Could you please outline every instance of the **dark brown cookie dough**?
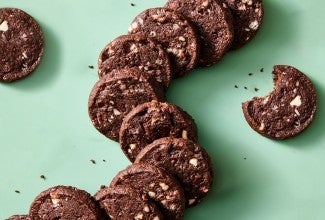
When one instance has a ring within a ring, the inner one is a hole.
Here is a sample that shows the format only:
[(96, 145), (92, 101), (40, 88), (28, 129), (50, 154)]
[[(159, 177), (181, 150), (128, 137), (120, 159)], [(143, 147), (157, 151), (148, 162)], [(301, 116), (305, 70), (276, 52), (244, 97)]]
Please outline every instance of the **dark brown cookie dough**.
[(31, 220), (28, 215), (14, 215), (12, 216), (7, 219), (8, 220)]
[(141, 191), (155, 201), (164, 215), (164, 219), (173, 220), (177, 220), (182, 218), (184, 212), (185, 206), (185, 200), (184, 196), (183, 191), (177, 180), (175, 179), (160, 168), (144, 163), (137, 163), (129, 166), (124, 170), (118, 173), (116, 177), (111, 181), (110, 188), (119, 185), (128, 185), (133, 188), (137, 189)]
[(212, 186), (214, 173), (211, 159), (205, 150), (197, 144), (187, 139), (166, 137), (167, 138), (162, 138), (155, 141), (151, 144), (146, 146), (138, 155), (134, 163), (144, 162), (163, 168), (178, 179), (184, 190), (187, 206), (193, 206), (199, 203), (208, 193)]
[(175, 12), (165, 8), (151, 8), (142, 12), (134, 19), (129, 28), (129, 33), (141, 33), (156, 40), (160, 43), (170, 56), (173, 69), (173, 77), (178, 77), (186, 74), (195, 67), (199, 57), (199, 42), (197, 34), (193, 25), (181, 15)]
[[(159, 87), (154, 80), (150, 80), (143, 75), (139, 69), (135, 68), (126, 68), (122, 69), (116, 69), (112, 71), (110, 75), (104, 76), (96, 83), (90, 95), (88, 103), (88, 113), (95, 128), (107, 137), (118, 142), (119, 138), (119, 132), (124, 116), (139, 104), (151, 101), (152, 100), (159, 100), (161, 101), (165, 99), (165, 95), (162, 87)], [(110, 78), (112, 74), (114, 77)]]
[(138, 190), (125, 185), (121, 185), (112, 187), (100, 189), (94, 196), (95, 200), (97, 200), (101, 207), (111, 219), (123, 220), (128, 219), (133, 219), (138, 220), (143, 219), (158, 220), (162, 220), (163, 218), (161, 213), (155, 204), (153, 200), (149, 199), (149, 197)]
[(154, 40), (150, 39), (146, 36), (139, 34), (133, 35), (124, 35), (117, 38), (108, 44), (102, 51), (99, 57), (98, 66), (98, 71), (99, 77), (109, 74), (114, 69), (121, 69), (127, 67), (136, 67), (160, 83), (166, 88), (169, 86), (172, 77), (172, 73), (171, 64), (168, 55), (164, 50), (161, 45), (157, 44)]
[(20, 9), (10, 8), (0, 8), (0, 81), (9, 82), (17, 80), (27, 76), (38, 66), (42, 57), (44, 49), (44, 40), (42, 30), (36, 21), (29, 15)]
[(233, 36), (233, 32), (232, 17), (229, 8), (224, 6), (222, 3), (216, 0), (169, 0), (165, 6), (166, 7), (179, 12), (192, 21), (198, 30), (201, 42), (201, 47), (199, 65), (203, 67), (212, 65), (218, 62), (228, 50), (232, 44)]
[(31, 205), (29, 215), (31, 219), (36, 220), (52, 220), (56, 219), (67, 220), (75, 219), (94, 220), (101, 220), (105, 219), (100, 211), (99, 207), (95, 201), (87, 192), (73, 187), (67, 186), (56, 186), (44, 191), (39, 195), (35, 199)]
[(232, 13), (233, 17), (234, 35), (234, 39), (232, 45), (232, 49), (237, 49), (243, 46), (247, 43), (252, 40), (255, 35), (256, 35), (262, 24), (264, 14), (262, 0), (223, 0), (229, 7)]
[(120, 135), (120, 145), (126, 156), (133, 162), (140, 151), (147, 145), (160, 138), (168, 136), (189, 139), (197, 142), (197, 127), (192, 117), (175, 105), (169, 103), (165, 103), (154, 101), (139, 105), (134, 109), (125, 117), (121, 126)]
[(317, 104), (317, 97), (315, 89), (309, 78), (303, 73), (291, 66), (279, 65), (274, 67), (273, 76), (275, 87), (271, 93), (264, 98), (255, 97), (251, 100), (243, 103), (242, 107), (244, 115), (247, 121), (252, 128), (259, 133), (267, 137), (275, 139), (285, 139), (297, 135), (303, 131), (312, 121), (316, 112)]

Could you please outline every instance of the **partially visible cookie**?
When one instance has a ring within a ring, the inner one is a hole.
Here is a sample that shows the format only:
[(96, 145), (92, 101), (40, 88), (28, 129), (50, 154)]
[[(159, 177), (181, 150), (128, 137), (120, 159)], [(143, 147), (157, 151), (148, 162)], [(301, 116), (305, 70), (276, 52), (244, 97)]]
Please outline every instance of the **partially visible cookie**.
[(101, 207), (111, 219), (123, 220), (128, 219), (132, 219), (139, 220), (141, 219), (162, 220), (163, 218), (161, 213), (153, 201), (154, 200), (149, 199), (147, 195), (135, 189), (125, 185), (113, 186), (115, 187), (104, 188), (100, 189), (94, 196), (95, 200), (99, 203)]
[(129, 33), (141, 33), (156, 40), (160, 43), (170, 56), (173, 69), (173, 77), (179, 77), (185, 75), (196, 66), (199, 56), (199, 42), (197, 34), (193, 25), (180, 14), (165, 8), (151, 8), (142, 12), (134, 19), (129, 28)]
[(193, 22), (197, 29), (200, 37), (201, 45), (199, 65), (200, 67), (210, 66), (218, 62), (223, 56), (227, 52), (231, 45), (233, 40), (233, 32), (232, 17), (229, 8), (218, 0), (168, 0), (165, 6), (182, 14)]
[(161, 209), (164, 219), (174, 220), (178, 220), (182, 218), (184, 212), (185, 206), (185, 200), (184, 196), (183, 191), (177, 180), (173, 177), (160, 168), (144, 163), (137, 163), (129, 166), (124, 170), (119, 172), (116, 176), (111, 182), (110, 187), (113, 187), (119, 185), (128, 185), (131, 187), (141, 191), (155, 201), (156, 203)]
[(153, 101), (151, 102), (144, 103), (133, 109), (124, 119), (120, 131), (120, 145), (126, 156), (132, 161), (134, 161), (139, 152), (147, 145), (160, 138), (169, 136), (179, 138), (189, 139), (197, 142), (197, 128), (195, 123), (191, 116), (175, 105), (168, 103)]
[(102, 213), (97, 204), (90, 194), (83, 190), (78, 189), (74, 187), (66, 186), (57, 186), (48, 189), (44, 191), (37, 196), (33, 202), (30, 207), (29, 215), (32, 220), (51, 220), (55, 219), (68, 220), (74, 219), (101, 220), (105, 219), (102, 214)]
[(12, 216), (7, 219), (8, 220), (31, 220), (28, 215), (14, 215)]
[(88, 111), (92, 122), (96, 129), (109, 138), (116, 141), (119, 141), (119, 132), (124, 116), (139, 104), (151, 101), (152, 100), (158, 100), (163, 101), (165, 98), (164, 89), (153, 80), (145, 77), (139, 69), (135, 68), (125, 68), (123, 69), (116, 69), (111, 71), (110, 75), (103, 76), (94, 86), (90, 95), (88, 103)]
[(254, 97), (253, 99), (242, 104), (243, 113), (247, 121), (252, 128), (259, 133), (267, 137), (275, 139), (284, 139), (297, 135), (307, 128), (312, 121), (315, 115), (317, 107), (317, 97), (315, 89), (309, 78), (303, 73), (291, 66), (278, 65), (274, 67), (273, 76), (275, 87), (271, 93), (264, 98)]
[(17, 80), (27, 76), (34, 71), (34, 70), (39, 64), (43, 54), (44, 48), (44, 40), (41, 28), (34, 18), (22, 10), (14, 8), (0, 8), (0, 81), (9, 82)]
[(264, 13), (262, 0), (223, 0), (229, 7), (232, 13), (233, 17), (234, 35), (234, 39), (232, 45), (232, 49), (237, 49), (243, 46), (253, 39), (262, 25), (263, 17)]
[(99, 77), (110, 74), (113, 69), (122, 69), (126, 67), (134, 67), (138, 68), (146, 74), (154, 79), (161, 84), (166, 88), (168, 87), (172, 78), (172, 70), (170, 61), (168, 55), (161, 46), (151, 39), (144, 35), (138, 34), (132, 35), (126, 35), (120, 36), (108, 44), (102, 51), (99, 57), (98, 64), (98, 71)]
[(205, 150), (197, 144), (187, 139), (166, 137), (167, 138), (162, 138), (155, 141), (151, 144), (146, 146), (137, 156), (135, 163), (144, 162), (163, 168), (178, 179), (183, 188), (186, 199), (186, 206), (193, 206), (199, 203), (208, 193), (212, 186), (214, 173), (211, 159)]

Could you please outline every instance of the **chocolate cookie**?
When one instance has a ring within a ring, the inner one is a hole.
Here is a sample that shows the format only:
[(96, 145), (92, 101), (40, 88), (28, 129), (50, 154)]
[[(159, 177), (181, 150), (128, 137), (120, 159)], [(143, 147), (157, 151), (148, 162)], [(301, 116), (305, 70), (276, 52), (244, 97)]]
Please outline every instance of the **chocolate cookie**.
[(68, 220), (75, 219), (100, 220), (104, 219), (100, 210), (96, 203), (93, 199), (87, 192), (73, 187), (67, 186), (57, 186), (44, 191), (39, 195), (35, 199), (31, 205), (29, 215), (31, 219), (36, 220), (51, 220), (55, 219)]
[(275, 87), (273, 91), (270, 94), (263, 98), (255, 97), (251, 100), (243, 103), (242, 107), (244, 115), (247, 121), (252, 128), (259, 133), (267, 137), (275, 139), (285, 139), (296, 135), (302, 132), (312, 121), (316, 112), (317, 104), (317, 97), (315, 89), (309, 78), (303, 73), (291, 66), (278, 65), (274, 67), (273, 76)]
[(103, 76), (94, 86), (89, 98), (88, 107), (89, 116), (95, 128), (107, 137), (118, 142), (119, 138), (119, 132), (123, 119), (127, 113), (139, 104), (151, 101), (152, 100), (165, 100), (165, 95), (162, 87), (156, 85), (156, 82), (145, 77), (138, 68), (125, 68), (123, 69), (116, 69), (111, 71), (110, 75)]
[(17, 80), (27, 76), (38, 66), (42, 57), (44, 49), (44, 43), (43, 34), (41, 28), (33, 18), (22, 10), (13, 8), (0, 8), (0, 81), (9, 82)]
[(169, 103), (165, 103), (154, 101), (145, 103), (138, 106), (134, 109), (125, 117), (121, 126), (120, 135), (120, 145), (126, 156), (133, 162), (140, 151), (147, 145), (160, 138), (169, 136), (174, 137), (181, 137), (195, 141), (197, 141), (197, 128), (193, 119), (184, 111), (175, 105)]
[(129, 28), (129, 33), (142, 33), (145, 35), (155, 39), (160, 43), (170, 56), (173, 69), (173, 76), (176, 77), (182, 76), (186, 74), (195, 67), (199, 57), (199, 45), (198, 38), (194, 26), (186, 19), (181, 15), (175, 12), (165, 8), (151, 8), (144, 11), (136, 17)]
[(7, 219), (8, 220), (31, 220), (28, 215), (14, 215), (12, 216)]
[(118, 219), (122, 220), (129, 219), (133, 219), (137, 220), (142, 219), (161, 220), (163, 218), (161, 213), (155, 204), (153, 200), (149, 199), (149, 197), (141, 192), (128, 186), (122, 185), (112, 187), (100, 189), (95, 195), (94, 197), (99, 203), (101, 207), (111, 219)]
[(232, 17), (229, 8), (224, 5), (218, 0), (169, 0), (165, 6), (166, 7), (178, 11), (193, 22), (198, 30), (201, 42), (201, 47), (199, 65), (203, 67), (206, 66), (210, 66), (218, 62), (222, 58), (226, 51), (230, 48), (233, 38), (233, 32)]
[(146, 194), (157, 203), (157, 204), (161, 209), (164, 219), (174, 220), (181, 219), (183, 215), (185, 207), (185, 200), (184, 196), (183, 191), (177, 180), (175, 179), (160, 168), (144, 163), (137, 163), (129, 166), (124, 170), (118, 173), (116, 177), (111, 181), (110, 188), (119, 185), (128, 185), (131, 187), (141, 191)]
[(100, 77), (109, 74), (114, 69), (121, 69), (127, 67), (136, 67), (143, 71), (158, 82), (162, 84), (166, 89), (169, 85), (172, 77), (172, 73), (171, 64), (168, 55), (164, 50), (161, 45), (158, 44), (153, 40), (143, 35), (139, 34), (133, 35), (124, 35), (117, 38), (107, 45), (102, 51), (99, 57), (98, 66), (98, 73)]
[(256, 35), (262, 24), (263, 16), (264, 14), (262, 0), (222, 0), (227, 4), (231, 11), (233, 16), (234, 35), (234, 39), (232, 45), (232, 49), (237, 49), (243, 46), (247, 43), (252, 40), (252, 38)]
[(197, 144), (187, 139), (166, 137), (167, 138), (162, 138), (155, 141), (151, 144), (145, 147), (138, 155), (134, 163), (144, 162), (163, 168), (178, 179), (184, 190), (187, 206), (193, 206), (200, 202), (207, 194), (211, 188), (214, 174), (211, 159), (205, 150)]

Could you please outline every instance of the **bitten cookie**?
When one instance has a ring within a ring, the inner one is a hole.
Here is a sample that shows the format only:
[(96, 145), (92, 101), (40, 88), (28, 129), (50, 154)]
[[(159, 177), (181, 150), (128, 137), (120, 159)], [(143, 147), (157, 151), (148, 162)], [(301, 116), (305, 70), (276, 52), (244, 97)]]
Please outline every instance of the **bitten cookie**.
[(232, 13), (233, 17), (234, 34), (234, 38), (231, 49), (237, 49), (243, 46), (254, 38), (262, 24), (264, 14), (262, 0), (223, 0), (229, 7)]
[(118, 173), (116, 177), (111, 181), (110, 188), (119, 185), (128, 185), (131, 187), (141, 191), (155, 201), (161, 209), (164, 219), (175, 220), (181, 219), (183, 215), (185, 207), (185, 200), (184, 196), (183, 191), (177, 180), (175, 179), (160, 168), (144, 163), (137, 163), (129, 166), (124, 170)]
[(259, 133), (267, 137), (275, 139), (285, 139), (297, 135), (307, 128), (312, 121), (316, 112), (317, 104), (317, 97), (315, 89), (309, 78), (303, 73), (291, 66), (278, 65), (274, 67), (273, 76), (275, 87), (273, 91), (270, 94), (263, 98), (255, 97), (251, 100), (243, 103), (242, 107), (244, 115), (247, 121), (252, 128)]
[(65, 220), (78, 219), (97, 220), (101, 220), (105, 219), (102, 214), (99, 208), (91, 196), (85, 191), (78, 189), (74, 187), (66, 186), (56, 186), (44, 191), (37, 196), (31, 205), (29, 215), (31, 219), (36, 220), (47, 220), (60, 219)]
[(152, 100), (158, 100), (162, 101), (165, 100), (165, 95), (162, 87), (158, 86), (155, 81), (147, 78), (143, 75), (139, 69), (135, 68), (126, 68), (122, 69), (116, 69), (111, 71), (110, 75), (103, 76), (95, 85), (90, 95), (88, 103), (88, 113), (95, 128), (107, 137), (118, 142), (119, 138), (119, 132), (124, 116), (139, 104), (151, 101)]
[(98, 71), (99, 77), (110, 74), (113, 69), (121, 69), (127, 67), (134, 67), (138, 68), (149, 76), (153, 78), (160, 83), (166, 88), (169, 86), (172, 77), (172, 73), (171, 64), (168, 55), (164, 50), (161, 45), (157, 44), (154, 40), (150, 39), (146, 36), (139, 34), (133, 35), (124, 35), (117, 38), (108, 44), (102, 51), (99, 57), (98, 66)]
[(29, 15), (20, 9), (12, 8), (0, 8), (0, 81), (9, 82), (17, 80), (27, 76), (38, 66), (42, 57), (44, 49), (44, 40), (41, 28), (37, 22)]
[(200, 59), (198, 65), (203, 67), (212, 65), (218, 62), (223, 56), (227, 52), (231, 45), (233, 40), (233, 32), (232, 17), (229, 9), (227, 6), (216, 0), (169, 0), (165, 6), (182, 14), (193, 22), (197, 29), (200, 37), (201, 42)]
[(12, 216), (7, 219), (8, 220), (31, 220), (28, 215), (14, 215)]
[(128, 219), (133, 219), (138, 220), (143, 219), (158, 220), (162, 220), (163, 218), (161, 213), (155, 204), (153, 200), (149, 199), (147, 195), (137, 190), (125, 185), (121, 185), (112, 187), (100, 189), (94, 196), (95, 200), (97, 200), (102, 208), (111, 219), (123, 220)]
[(173, 77), (177, 77), (185, 75), (196, 66), (199, 56), (199, 45), (198, 38), (194, 26), (186, 19), (181, 15), (175, 12), (165, 8), (151, 8), (142, 12), (134, 19), (129, 28), (129, 33), (142, 33), (147, 36), (153, 38), (159, 42), (168, 53), (170, 56), (173, 69)]
[(120, 135), (120, 145), (126, 156), (133, 162), (140, 151), (147, 145), (160, 138), (169, 136), (193, 140), (193, 141), (197, 142), (197, 127), (192, 117), (175, 105), (169, 103), (165, 103), (154, 101), (150, 102), (144, 103), (134, 109), (125, 117), (121, 126)]
[(193, 206), (200, 202), (207, 194), (211, 188), (214, 174), (211, 159), (205, 150), (197, 144), (187, 139), (166, 137), (167, 138), (162, 138), (155, 141), (151, 144), (145, 147), (138, 155), (134, 163), (144, 162), (163, 168), (178, 179), (184, 190), (187, 206)]

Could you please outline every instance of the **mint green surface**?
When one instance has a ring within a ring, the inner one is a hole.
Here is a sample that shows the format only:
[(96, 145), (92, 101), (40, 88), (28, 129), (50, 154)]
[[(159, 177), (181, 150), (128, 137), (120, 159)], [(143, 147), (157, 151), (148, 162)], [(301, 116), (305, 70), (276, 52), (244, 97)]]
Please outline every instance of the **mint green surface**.
[[(262, 30), (250, 44), (239, 50), (228, 53), (221, 62), (210, 68), (194, 70), (190, 75), (173, 81), (168, 93), (168, 100), (182, 107), (194, 117), (198, 126), (200, 144), (207, 149), (213, 160), (216, 174), (214, 187), (207, 198), (199, 206), (186, 210), (184, 219), (257, 220), (325, 220), (325, 137), (324, 133), (325, 115), (325, 76), (324, 71), (325, 35), (324, 14), (325, 2), (320, 0), (307, 1), (291, 0), (265, 0), (265, 18)], [(92, 126), (87, 113), (88, 96), (97, 78), (96, 69), (89, 69), (88, 65), (96, 66), (99, 53), (108, 42), (127, 31), (128, 25), (137, 14), (146, 8), (164, 5), (165, 1), (159, 0), (142, 1), (134, 0), (135, 7), (130, 6), (131, 0), (96, 0), (92, 1), (78, 0), (0, 0), (0, 7), (18, 7), (33, 15), (43, 28), (46, 44), (44, 57), (38, 69), (29, 78), (10, 84), (0, 82), (0, 219), (4, 219), (10, 215), (27, 213), (30, 204), (37, 194), (51, 186), (60, 185), (72, 185), (88, 191), (93, 195), (102, 184), (108, 184), (117, 173), (129, 164), (118, 144), (105, 138)], [(285, 141), (274, 141), (261, 136), (252, 130), (245, 121), (241, 109), (241, 103), (255, 96), (264, 96), (273, 89), (271, 73), (274, 64), (286, 64), (295, 66), (308, 75), (314, 83), (318, 93), (319, 101), (317, 116), (309, 128), (299, 136)], [(91, 164), (90, 159), (96, 160), (96, 164)], [(46, 179), (41, 179), (39, 175), (45, 175)], [(20, 195), (14, 192), (19, 189)], [(256, 93), (254, 87), (260, 89)], [(263, 66), (264, 72), (259, 71)]]

